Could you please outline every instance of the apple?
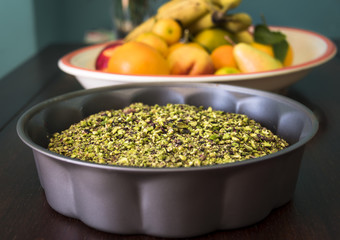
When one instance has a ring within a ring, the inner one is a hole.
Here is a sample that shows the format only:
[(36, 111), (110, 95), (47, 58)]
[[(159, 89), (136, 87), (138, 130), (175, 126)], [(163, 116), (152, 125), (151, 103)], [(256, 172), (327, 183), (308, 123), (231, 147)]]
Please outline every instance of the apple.
[(107, 67), (109, 59), (116, 47), (121, 45), (124, 43), (121, 41), (117, 41), (112, 43), (111, 43), (106, 46), (101, 50), (96, 59), (95, 64), (95, 69), (101, 71), (105, 71)]
[(168, 55), (170, 55), (170, 53), (171, 53), (176, 49), (182, 46), (188, 45), (186, 46), (192, 46), (205, 50), (200, 44), (193, 42), (186, 42), (188, 43), (182, 42), (178, 42), (174, 44), (173, 43), (170, 47), (169, 45), (168, 51)]
[(177, 75), (193, 75), (214, 74), (214, 67), (213, 62), (210, 56), (206, 50), (192, 46), (188, 45), (184, 45), (179, 47), (173, 51), (169, 54), (167, 59), (170, 69), (170, 74)]

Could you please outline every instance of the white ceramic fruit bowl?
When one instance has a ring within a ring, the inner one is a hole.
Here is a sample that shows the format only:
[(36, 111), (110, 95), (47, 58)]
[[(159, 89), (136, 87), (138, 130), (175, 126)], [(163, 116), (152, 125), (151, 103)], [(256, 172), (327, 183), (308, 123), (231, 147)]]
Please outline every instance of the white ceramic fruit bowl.
[(330, 60), (336, 54), (337, 49), (334, 43), (329, 39), (317, 33), (306, 30), (288, 27), (277, 27), (271, 26), (271, 30), (278, 30), (284, 33), (287, 37), (288, 42), (291, 44), (294, 54), (294, 58), (292, 66), (287, 67), (277, 70), (253, 73), (221, 75), (202, 75), (198, 76), (176, 75), (168, 75), (164, 76), (152, 75), (127, 75), (107, 73), (95, 70), (95, 62), (99, 52), (109, 43), (89, 46), (74, 51), (66, 55), (59, 60), (58, 65), (62, 71), (75, 76), (80, 83), (85, 88), (93, 88), (127, 83), (148, 82), (189, 82), (196, 83), (200, 82), (213, 83), (221, 83), (234, 85), (270, 91), (278, 91), (291, 85), (305, 76), (314, 68)]

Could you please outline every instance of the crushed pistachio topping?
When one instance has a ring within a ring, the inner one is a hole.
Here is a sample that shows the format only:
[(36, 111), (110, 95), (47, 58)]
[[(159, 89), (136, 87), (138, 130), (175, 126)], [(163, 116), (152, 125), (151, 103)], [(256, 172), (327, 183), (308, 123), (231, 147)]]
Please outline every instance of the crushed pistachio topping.
[(206, 109), (202, 107), (198, 107), (185, 104), (169, 104), (165, 106), (154, 105), (150, 106), (139, 103), (134, 103), (124, 109), (104, 111), (92, 115), (59, 133), (55, 133), (50, 140), (48, 149), (62, 155), (86, 161), (104, 164), (141, 167), (183, 167), (202, 166), (235, 162), (262, 156), (276, 152), (288, 146), (287, 142), (245, 115), (214, 110), (210, 107)]

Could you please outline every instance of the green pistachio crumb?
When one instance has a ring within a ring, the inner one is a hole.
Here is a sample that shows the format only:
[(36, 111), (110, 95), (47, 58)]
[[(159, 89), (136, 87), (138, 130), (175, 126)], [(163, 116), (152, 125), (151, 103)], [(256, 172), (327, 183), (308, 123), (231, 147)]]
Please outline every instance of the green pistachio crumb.
[(48, 149), (62, 155), (86, 161), (103, 164), (140, 167), (153, 167), (162, 168), (203, 166), (236, 162), (267, 155), (286, 148), (288, 143), (245, 115), (214, 110), (210, 107), (206, 109), (202, 107), (198, 107), (184, 104), (168, 104), (164, 106), (155, 105), (151, 106), (140, 103), (134, 103), (124, 109), (103, 111), (88, 117), (59, 133), (55, 133), (50, 139)]

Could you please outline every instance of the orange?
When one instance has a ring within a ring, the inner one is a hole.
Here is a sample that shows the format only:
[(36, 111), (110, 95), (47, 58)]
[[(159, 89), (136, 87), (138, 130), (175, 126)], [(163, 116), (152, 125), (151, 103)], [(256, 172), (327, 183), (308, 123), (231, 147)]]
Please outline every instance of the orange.
[[(274, 57), (274, 52), (272, 46), (270, 45), (261, 44), (256, 42), (252, 42), (251, 45), (256, 48), (264, 52), (265, 52), (271, 56)], [(286, 66), (290, 66), (292, 64), (293, 60), (293, 51), (291, 45), (289, 45), (288, 48), (288, 50), (285, 58), (283, 62), (283, 65)]]
[(108, 64), (107, 71), (111, 73), (122, 74), (152, 75), (168, 75), (170, 72), (169, 67), (167, 61), (158, 51), (146, 44), (140, 42), (132, 41), (117, 47), (110, 58)]
[(256, 48), (264, 52), (273, 57), (274, 57), (274, 52), (272, 46), (270, 45), (263, 44), (255, 42), (252, 42), (251, 45)]
[(224, 67), (228, 67), (237, 68), (237, 64), (234, 58), (233, 53), (233, 47), (234, 46), (226, 44), (228, 45), (223, 45), (218, 47), (214, 49), (210, 56), (211, 56), (212, 60), (214, 64), (215, 69), (219, 69)]
[(158, 19), (152, 28), (152, 32), (156, 34), (162, 38), (170, 45), (175, 43), (179, 41), (182, 35), (182, 28), (178, 22), (176, 20), (172, 19)]
[(290, 66), (292, 64), (293, 60), (293, 54), (294, 56), (293, 51), (293, 50), (291, 46), (292, 45), (289, 45), (287, 53), (285, 59), (283, 63), (284, 66)]
[(162, 39), (162, 38), (155, 34), (151, 32), (147, 32), (140, 34), (136, 39), (136, 41), (145, 43), (146, 44), (154, 48), (160, 52), (163, 56), (167, 56), (168, 49), (168, 45), (165, 40)]

